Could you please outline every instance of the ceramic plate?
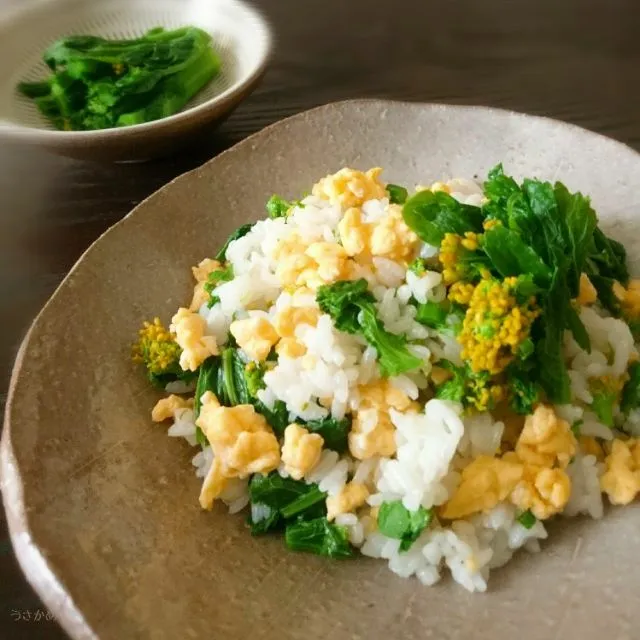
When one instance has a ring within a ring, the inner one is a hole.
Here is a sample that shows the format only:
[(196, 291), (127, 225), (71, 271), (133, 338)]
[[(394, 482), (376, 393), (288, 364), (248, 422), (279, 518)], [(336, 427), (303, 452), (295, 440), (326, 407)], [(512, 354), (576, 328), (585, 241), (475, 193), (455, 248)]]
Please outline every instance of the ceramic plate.
[(316, 640), (327, 638), (475, 638), (543, 640), (564, 637), (589, 639), (638, 637), (640, 575), (633, 562), (640, 552), (639, 508), (610, 509), (602, 522), (577, 519), (556, 523), (540, 555), (521, 554), (505, 569), (494, 573), (487, 594), (470, 595), (447, 578), (432, 589), (394, 576), (382, 563), (361, 559), (341, 562), (287, 552), (280, 537), (252, 539), (241, 516), (228, 516), (221, 507), (208, 514), (198, 506), (199, 483), (190, 464), (192, 450), (165, 435), (166, 428), (150, 423), (149, 412), (157, 397), (129, 359), (130, 344), (142, 320), (157, 312), (166, 320), (191, 291), (190, 266), (211, 253), (238, 224), (263, 216), (264, 201), (273, 193), (296, 198), (318, 178), (345, 165), (385, 167), (385, 180), (402, 184), (427, 183), (443, 176), (482, 176), (500, 160), (517, 176), (559, 177), (572, 189), (589, 193), (607, 232), (625, 242), (632, 258), (637, 255), (640, 157), (624, 145), (572, 126), (553, 121), (489, 109), (358, 100), (331, 105), (295, 116), (263, 131), (157, 192), (97, 241), (80, 260), (36, 320), (19, 353), (11, 385), (2, 444), (3, 492), (12, 539), (22, 568), (46, 604), (73, 638), (248, 638)]

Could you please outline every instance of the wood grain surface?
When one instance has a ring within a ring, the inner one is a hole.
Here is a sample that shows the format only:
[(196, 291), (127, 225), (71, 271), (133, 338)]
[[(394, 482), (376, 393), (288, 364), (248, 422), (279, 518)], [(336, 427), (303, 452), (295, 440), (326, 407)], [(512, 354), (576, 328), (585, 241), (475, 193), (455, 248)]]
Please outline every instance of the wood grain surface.
[[(636, 76), (640, 63), (640, 5), (634, 0), (373, 0), (263, 0), (258, 3), (276, 31), (276, 51), (263, 83), (221, 128), (210, 132), (197, 149), (145, 164), (93, 165), (51, 156), (35, 148), (0, 145), (0, 395), (3, 406), (13, 357), (30, 321), (83, 251), (105, 230), (149, 194), (180, 173), (192, 169), (244, 137), (279, 119), (320, 104), (353, 97), (383, 97), (404, 100), (489, 105), (566, 120), (619, 139), (640, 150), (640, 87)], [(54, 621), (46, 621), (43, 605), (25, 582), (12, 555), (4, 521), (0, 515), (0, 638), (64, 638)]]

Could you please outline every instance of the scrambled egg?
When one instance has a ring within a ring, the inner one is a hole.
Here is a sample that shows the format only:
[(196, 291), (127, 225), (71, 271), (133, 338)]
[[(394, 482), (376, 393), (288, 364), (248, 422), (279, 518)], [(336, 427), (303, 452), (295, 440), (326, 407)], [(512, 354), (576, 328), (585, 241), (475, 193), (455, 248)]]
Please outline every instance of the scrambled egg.
[(626, 505), (633, 501), (640, 490), (640, 445), (638, 439), (631, 439), (624, 441), (616, 438), (612, 443), (611, 452), (605, 459), (605, 465), (606, 469), (600, 480), (601, 489), (608, 495), (611, 502), (618, 505)]
[(278, 333), (269, 321), (265, 318), (261, 316), (252, 317), (232, 322), (229, 329), (237, 343), (252, 360), (261, 361), (265, 360), (273, 347), (279, 339)]
[(581, 273), (579, 285), (579, 293), (576, 301), (580, 306), (591, 305), (597, 301), (597, 292), (595, 288), (588, 277), (585, 273)]
[(342, 246), (336, 243), (316, 242), (306, 245), (298, 234), (294, 233), (287, 238), (279, 242), (274, 253), (274, 258), (278, 263), (276, 270), (276, 275), (284, 288), (306, 287), (314, 289), (320, 286), (347, 277), (349, 267), (346, 252)]
[(586, 455), (593, 455), (598, 461), (602, 461), (604, 458), (604, 452), (601, 446), (598, 442), (596, 438), (591, 436), (580, 436), (579, 441), (580, 448), (582, 452)]
[(334, 174), (326, 176), (315, 185), (312, 190), (313, 195), (329, 201), (333, 204), (338, 204), (343, 207), (358, 207), (368, 200), (385, 198), (387, 194), (379, 177), (382, 172), (382, 168), (373, 168), (365, 172), (344, 168)]
[(396, 261), (407, 261), (412, 258), (418, 243), (418, 237), (405, 223), (402, 216), (402, 208), (398, 205), (389, 205), (389, 214), (383, 217), (377, 222), (372, 224), (372, 229), (370, 241), (370, 251), (372, 255), (382, 257)]
[(576, 452), (577, 444), (575, 437), (567, 422), (558, 418), (552, 408), (544, 405), (539, 405), (531, 416), (527, 416), (521, 435), (516, 445), (515, 452), (522, 461), (528, 464), (549, 467), (553, 466), (556, 462), (563, 468), (567, 466)]
[(512, 491), (510, 499), (515, 506), (524, 511), (529, 509), (538, 519), (543, 520), (561, 512), (568, 502), (571, 492), (571, 481), (564, 469), (540, 467), (533, 465), (525, 465), (523, 478)]
[(353, 257), (368, 251), (370, 232), (370, 228), (368, 224), (363, 221), (362, 213), (359, 208), (352, 207), (346, 211), (338, 225), (338, 230), (341, 243), (348, 256)]
[[(417, 410), (418, 405), (412, 401), (405, 393), (391, 385), (388, 380), (384, 379), (359, 387), (360, 403), (358, 410), (354, 412), (352, 427), (349, 436), (349, 450), (355, 458), (364, 460), (378, 455), (388, 457), (396, 452), (395, 429), (389, 416), (389, 410), (393, 408), (399, 411)], [(375, 427), (370, 427), (371, 422), (375, 422)]]
[[(350, 433), (348, 437), (349, 451), (354, 458), (362, 460), (377, 456), (390, 457), (396, 453), (395, 429), (388, 415), (375, 409), (366, 409), (355, 412)], [(373, 428), (368, 427), (370, 420), (376, 422)]]
[(176, 410), (193, 407), (193, 399), (185, 399), (179, 396), (173, 394), (158, 401), (152, 410), (152, 420), (155, 422), (162, 422), (168, 419), (172, 419)]
[(513, 461), (481, 455), (463, 469), (460, 484), (455, 494), (444, 506), (441, 511), (441, 516), (446, 519), (459, 519), (481, 511), (488, 511), (509, 496), (523, 476), (524, 470), (523, 465), (517, 461)]
[(317, 282), (319, 277), (318, 285), (334, 282), (340, 279), (346, 274), (347, 262), (347, 256), (346, 252), (342, 246), (336, 243), (324, 242), (314, 242), (306, 250), (306, 255), (315, 260), (316, 270), (315, 278), (307, 277), (306, 279), (308, 283)]
[(327, 520), (332, 521), (340, 514), (353, 512), (364, 504), (369, 495), (369, 491), (365, 485), (360, 483), (350, 482), (344, 486), (342, 490), (337, 495), (328, 497), (326, 501), (327, 509)]
[(304, 356), (306, 352), (306, 348), (304, 345), (294, 338), (281, 338), (279, 342), (276, 345), (275, 349), (278, 356), (283, 356), (289, 358), (296, 358)]
[(301, 324), (306, 324), (315, 327), (320, 315), (319, 309), (312, 307), (296, 307), (288, 306), (277, 313), (273, 320), (273, 325), (279, 336), (283, 338), (287, 338), (294, 337), (297, 326)]
[(569, 463), (577, 448), (577, 444), (567, 422), (559, 419), (550, 407), (539, 405), (531, 416), (527, 416), (524, 427), (516, 444), (515, 451), (506, 453), (501, 457), (479, 456), (462, 470), (461, 482), (453, 496), (442, 508), (441, 515), (447, 519), (459, 519), (481, 511), (487, 511), (506, 499), (522, 510), (530, 509), (538, 519), (545, 519), (560, 512), (568, 502), (571, 492), (570, 478), (564, 469)]
[(284, 443), (282, 449), (282, 460), (285, 469), (290, 476), (296, 480), (301, 480), (318, 462), (320, 458), (324, 441), (319, 434), (311, 433), (306, 429), (294, 423), (286, 428), (284, 434)]
[(192, 301), (189, 307), (189, 311), (196, 311), (210, 298), (204, 288), (209, 274), (214, 271), (220, 268), (220, 262), (207, 258), (200, 262), (197, 266), (192, 267), (192, 272), (196, 283), (193, 294)]
[(172, 319), (172, 329), (176, 336), (176, 341), (182, 349), (182, 353), (180, 357), (180, 365), (183, 370), (195, 371), (203, 361), (212, 355), (217, 355), (219, 351), (214, 337), (205, 335), (206, 324), (204, 319), (199, 315), (185, 308), (180, 308)]
[(626, 316), (633, 319), (640, 318), (640, 279), (629, 280), (628, 286), (626, 289), (619, 283), (615, 281), (613, 289), (614, 293), (619, 300)]
[(203, 484), (200, 500), (202, 508), (210, 509), (213, 502), (224, 489), (226, 479), (236, 477), (244, 478), (254, 473), (268, 473), (276, 469), (280, 462), (280, 449), (278, 441), (264, 417), (255, 411), (252, 405), (239, 405), (232, 407), (221, 406), (213, 392), (207, 392), (203, 395), (201, 411), (196, 423), (201, 428), (210, 444), (215, 455), (214, 467), (209, 473)]
[(487, 371), (492, 374), (500, 373), (513, 359), (521, 343), (528, 337), (531, 326), (540, 311), (535, 305), (535, 298), (531, 298), (526, 304), (518, 305), (514, 292), (518, 278), (510, 277), (501, 282), (496, 280), (482, 280), (473, 291), (458, 340), (462, 346), (462, 358), (469, 361), (471, 368), (475, 371)]
[(370, 256), (382, 257), (399, 262), (408, 262), (414, 255), (418, 242), (418, 238), (414, 232), (409, 229), (402, 217), (402, 208), (398, 205), (390, 205), (388, 214), (373, 222), (367, 223), (363, 221), (362, 213), (357, 208), (349, 208), (339, 223), (338, 228), (341, 243), (348, 256), (368, 258)]

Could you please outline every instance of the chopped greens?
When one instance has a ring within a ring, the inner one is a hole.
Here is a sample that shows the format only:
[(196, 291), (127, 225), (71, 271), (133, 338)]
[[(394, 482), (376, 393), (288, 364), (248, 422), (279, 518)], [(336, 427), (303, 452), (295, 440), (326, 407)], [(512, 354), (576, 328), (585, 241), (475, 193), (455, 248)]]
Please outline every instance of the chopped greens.
[[(220, 358), (216, 356), (211, 356), (203, 362), (199, 370), (194, 399), (194, 419), (197, 419), (200, 413), (202, 402), (202, 397), (208, 390), (217, 395), (218, 389), (218, 380), (220, 365)], [(196, 438), (198, 434), (199, 427), (197, 427)]]
[(219, 261), (226, 261), (226, 253), (229, 246), (232, 242), (241, 238), (248, 234), (250, 232), (254, 225), (253, 223), (248, 223), (242, 225), (235, 230), (227, 239), (222, 247), (215, 256), (215, 259)]
[(266, 204), (266, 209), (270, 218), (274, 219), (275, 218), (286, 217), (289, 210), (294, 204), (294, 203), (285, 200), (279, 196), (274, 194), (269, 199)]
[(213, 293), (216, 287), (220, 285), (221, 283), (231, 281), (234, 277), (233, 266), (230, 264), (226, 266), (213, 271), (208, 275), (207, 280), (204, 285), (204, 289), (207, 294), (209, 294), (209, 301), (208, 305), (210, 309), (219, 299)]
[(268, 475), (257, 474), (253, 475), (249, 484), (249, 495), (252, 508), (250, 522), (251, 529), (253, 534), (261, 534), (284, 526), (290, 518), (304, 519), (312, 519), (324, 516), (326, 512), (325, 500), (327, 495), (319, 489), (317, 485), (282, 477), (276, 471)]
[(340, 420), (330, 417), (322, 419), (307, 421), (304, 425), (306, 429), (313, 433), (316, 433), (323, 437), (325, 448), (333, 450), (339, 453), (343, 453), (347, 450), (348, 444), (348, 437), (351, 427), (351, 419), (349, 415)]
[(420, 535), (429, 525), (433, 517), (433, 510), (421, 506), (415, 511), (409, 511), (399, 499), (395, 501), (384, 502), (380, 507), (377, 520), (379, 530), (384, 535), (390, 538), (401, 540), (400, 551), (406, 551), (410, 548)]
[(445, 192), (439, 191), (435, 193), (429, 190), (419, 192), (407, 199), (403, 207), (403, 218), (407, 225), (426, 243), (435, 246), (440, 244), (446, 233), (450, 233), (462, 235), (466, 232), (481, 232), (484, 216), (480, 208), (462, 204)]
[(105, 129), (146, 123), (175, 114), (214, 77), (219, 74), (221, 63), (211, 44), (211, 36), (202, 30), (191, 26), (169, 31), (158, 27), (138, 38), (129, 40), (112, 40), (86, 35), (70, 36), (57, 41), (44, 52), (43, 59), (53, 73), (44, 81), (18, 83), (18, 90), (29, 98), (34, 100), (40, 112), (60, 130), (71, 131)]
[(629, 378), (623, 388), (620, 405), (621, 410), (626, 416), (631, 411), (639, 407), (640, 407), (640, 362), (635, 362), (629, 367), (628, 372)]
[(431, 301), (426, 301), (428, 302), (418, 304), (415, 318), (417, 322), (433, 328), (440, 328), (445, 326), (449, 311), (450, 306), (447, 301), (439, 303)]
[(302, 551), (333, 558), (347, 558), (353, 556), (353, 550), (349, 542), (347, 530), (343, 527), (328, 522), (327, 518), (323, 517), (308, 521), (302, 520), (288, 525), (285, 532), (285, 541), (288, 548), (294, 551)]
[(376, 312), (373, 295), (368, 291), (366, 279), (353, 281), (342, 281), (319, 287), (317, 293), (317, 301), (322, 311), (330, 315), (337, 329), (354, 334), (360, 332), (377, 351), (381, 373), (386, 376), (395, 376), (420, 366), (421, 360), (408, 350), (406, 340), (403, 336), (386, 331)]
[(520, 514), (517, 518), (517, 520), (525, 529), (529, 530), (536, 524), (537, 520), (535, 516), (530, 510), (526, 510)]
[(407, 199), (408, 195), (407, 189), (401, 186), (393, 184), (387, 184), (386, 190), (389, 194), (389, 199), (392, 204), (404, 204)]

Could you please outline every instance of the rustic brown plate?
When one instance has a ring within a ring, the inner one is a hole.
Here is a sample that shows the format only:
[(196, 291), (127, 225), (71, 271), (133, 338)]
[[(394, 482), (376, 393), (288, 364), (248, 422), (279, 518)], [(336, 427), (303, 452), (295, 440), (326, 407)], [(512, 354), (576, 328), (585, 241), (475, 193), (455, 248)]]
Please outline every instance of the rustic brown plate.
[(635, 638), (640, 624), (640, 574), (633, 565), (640, 552), (639, 509), (610, 509), (603, 522), (576, 520), (557, 523), (539, 555), (521, 555), (506, 569), (495, 572), (487, 595), (470, 595), (447, 579), (430, 589), (391, 574), (383, 563), (364, 559), (338, 562), (286, 552), (280, 538), (251, 538), (241, 516), (202, 512), (198, 505), (199, 483), (189, 462), (192, 452), (148, 419), (155, 395), (129, 360), (129, 345), (141, 321), (156, 313), (166, 318), (190, 294), (190, 266), (216, 249), (229, 232), (239, 224), (262, 216), (265, 199), (274, 191), (291, 198), (304, 192), (317, 178), (344, 165), (385, 167), (388, 181), (409, 184), (450, 176), (481, 176), (499, 160), (518, 176), (561, 177), (570, 187), (590, 193), (608, 231), (626, 243), (633, 258), (640, 239), (637, 190), (640, 183), (640, 156), (622, 144), (559, 122), (490, 109), (368, 101), (333, 104), (290, 118), (260, 133), (155, 193), (87, 251), (37, 318), (22, 347), (15, 366), (6, 413), (1, 455), (3, 492), (12, 539), (22, 568), (48, 607), (73, 638), (266, 638), (312, 640), (330, 638), (477, 638), (539, 640), (554, 638)]

